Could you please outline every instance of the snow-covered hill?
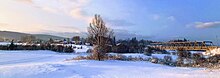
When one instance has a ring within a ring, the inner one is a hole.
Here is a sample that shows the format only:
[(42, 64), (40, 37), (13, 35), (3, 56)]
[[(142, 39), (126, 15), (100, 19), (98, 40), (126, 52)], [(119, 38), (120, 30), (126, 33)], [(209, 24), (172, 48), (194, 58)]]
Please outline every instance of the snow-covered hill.
[[(58, 53), (51, 51), (46, 51), (40, 50), (38, 51), (0, 51), (0, 78), (218, 78), (220, 73), (220, 70), (208, 70), (201, 68), (191, 68), (175, 67), (171, 67), (147, 62), (117, 61), (112, 60), (104, 61), (83, 60), (79, 61), (65, 61), (65, 59), (70, 59), (74, 57), (81, 55), (85, 55), (83, 54), (64, 54)], [(128, 54), (131, 55), (132, 57), (132, 54)]]

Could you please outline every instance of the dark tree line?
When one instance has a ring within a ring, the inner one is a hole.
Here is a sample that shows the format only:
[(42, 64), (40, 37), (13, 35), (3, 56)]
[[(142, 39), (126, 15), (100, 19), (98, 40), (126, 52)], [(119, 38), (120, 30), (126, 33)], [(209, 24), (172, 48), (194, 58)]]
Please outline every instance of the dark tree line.
[(143, 40), (137, 40), (137, 39), (135, 36), (134, 38), (125, 40), (119, 40), (115, 42), (117, 44), (112, 47), (112, 52), (123, 53), (143, 53), (144, 52), (146, 47), (151, 43), (154, 41), (145, 40), (141, 39)]

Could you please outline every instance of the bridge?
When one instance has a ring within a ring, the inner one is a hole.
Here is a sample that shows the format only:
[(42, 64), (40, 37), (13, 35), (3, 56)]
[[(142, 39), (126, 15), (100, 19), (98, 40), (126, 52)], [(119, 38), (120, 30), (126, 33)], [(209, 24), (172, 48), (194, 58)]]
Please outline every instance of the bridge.
[(214, 46), (212, 42), (210, 41), (204, 41), (200, 42), (194, 41), (196, 42), (191, 42), (185, 41), (187, 42), (161, 42), (153, 43), (149, 46), (155, 48), (157, 48), (163, 50), (176, 50), (180, 49), (192, 51), (206, 51), (210, 50), (208, 51), (218, 48), (218, 46)]

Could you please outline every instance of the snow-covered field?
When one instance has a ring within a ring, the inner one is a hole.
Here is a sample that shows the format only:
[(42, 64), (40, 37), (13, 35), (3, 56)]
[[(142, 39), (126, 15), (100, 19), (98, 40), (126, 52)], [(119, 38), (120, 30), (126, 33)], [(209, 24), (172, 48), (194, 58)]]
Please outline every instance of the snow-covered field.
[[(76, 61), (65, 61), (66, 59), (70, 59), (77, 56), (82, 55), (86, 55), (84, 54), (63, 54), (50, 51), (45, 51), (42, 50), (38, 51), (0, 51), (0, 78), (219, 78), (220, 70), (211, 70), (200, 68), (192, 68), (176, 67), (172, 67), (156, 64), (155, 64), (148, 62), (142, 62), (122, 61), (113, 61), (115, 60), (101, 61), (86, 60)], [(132, 57), (132, 54), (128, 54), (126, 55), (131, 55)]]

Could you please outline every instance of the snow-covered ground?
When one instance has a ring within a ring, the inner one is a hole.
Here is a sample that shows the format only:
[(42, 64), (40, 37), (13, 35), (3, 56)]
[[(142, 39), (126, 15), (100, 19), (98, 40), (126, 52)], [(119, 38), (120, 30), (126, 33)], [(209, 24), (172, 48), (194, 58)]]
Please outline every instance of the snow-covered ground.
[(72, 46), (74, 49), (75, 53), (86, 53), (89, 49), (93, 49), (93, 47), (92, 46), (82, 45), (68, 44), (64, 44), (64, 46)]
[[(77, 56), (81, 55), (85, 55), (83, 54), (64, 54), (58, 53), (51, 51), (46, 51), (40, 50), (38, 51), (0, 51), (0, 78), (219, 78), (220, 70), (211, 70), (200, 68), (194, 68), (176, 67), (172, 67), (156, 64), (155, 64), (148, 62), (144, 62), (120, 61), (116, 61), (112, 60), (104, 61), (82, 60), (80, 61), (74, 60), (76, 61), (65, 61), (66, 59), (70, 59)], [(134, 56), (131, 54), (126, 54), (129, 55)], [(137, 56), (137, 53), (133, 55)]]
[[(5, 45), (6, 46), (11, 44), (11, 42), (0, 42), (0, 45)], [(16, 45), (22, 45), (22, 43), (13, 43)]]

